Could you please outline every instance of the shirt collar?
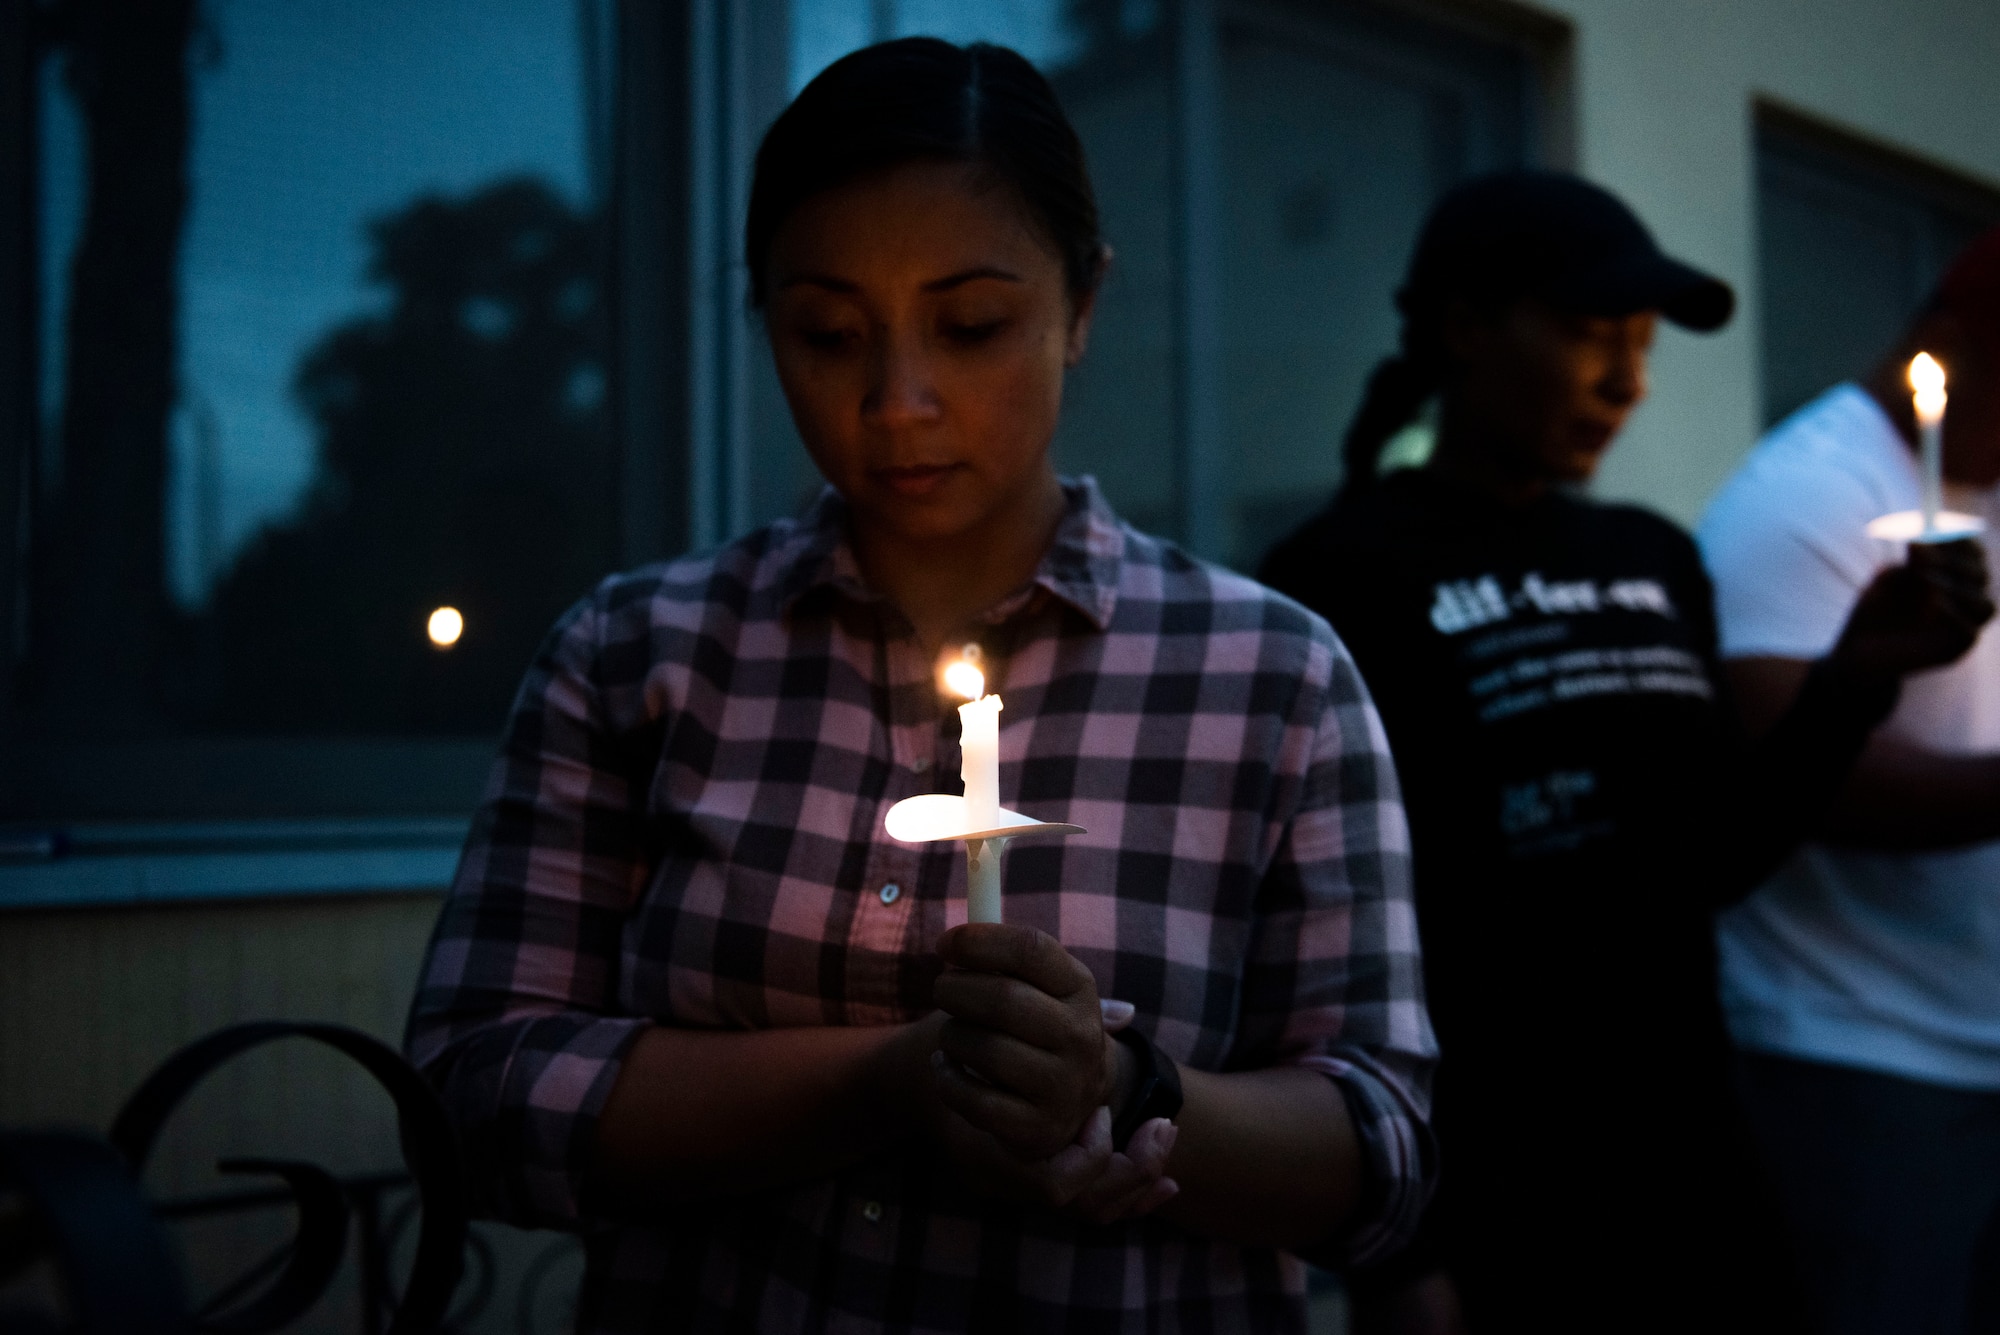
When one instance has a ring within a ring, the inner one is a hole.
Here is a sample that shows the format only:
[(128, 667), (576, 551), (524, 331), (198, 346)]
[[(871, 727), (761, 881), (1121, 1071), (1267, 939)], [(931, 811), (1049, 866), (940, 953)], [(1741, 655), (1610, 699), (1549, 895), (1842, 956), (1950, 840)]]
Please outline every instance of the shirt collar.
[[(1092, 477), (1060, 479), (1066, 505), (1053, 540), (1028, 584), (998, 602), (982, 618), (994, 624), (1017, 614), (1041, 590), (1073, 607), (1101, 631), (1109, 628), (1115, 608), (1125, 545), (1123, 529)], [(799, 519), (779, 579), (782, 606), (788, 613), (805, 595), (821, 589), (862, 602), (880, 602), (884, 598), (866, 583), (847, 537), (849, 510), (843, 498), (829, 485)]]

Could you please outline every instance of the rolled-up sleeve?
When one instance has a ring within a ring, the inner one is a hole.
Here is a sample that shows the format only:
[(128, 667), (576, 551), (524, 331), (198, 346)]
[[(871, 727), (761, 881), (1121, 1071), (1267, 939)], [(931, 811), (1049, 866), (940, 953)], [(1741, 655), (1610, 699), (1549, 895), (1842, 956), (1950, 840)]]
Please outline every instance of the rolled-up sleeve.
[(1328, 634), (1322, 671), (1310, 672), (1295, 723), (1302, 742), (1291, 789), (1297, 796), (1277, 836), (1276, 852), (1260, 887), (1236, 1047), (1248, 1064), (1304, 1066), (1323, 1071), (1340, 1086), (1353, 1118), (1368, 1177), (1364, 1211), (1344, 1240), (1345, 1260), (1364, 1261), (1387, 1255), (1409, 1241), (1435, 1184), (1437, 1156), (1429, 1121), (1430, 1088), (1437, 1052), (1424, 1001), (1407, 825), (1385, 733), (1352, 660)]
[(615, 999), (623, 922), (649, 871), (643, 803), (658, 745), (648, 746), (641, 682), (619, 682), (606, 675), (634, 657), (617, 633), (622, 617), (610, 586), (566, 615), (552, 631), (526, 677), (507, 725), (502, 749), (429, 947), (407, 1032), (406, 1050), (439, 1092), (462, 1137), (475, 1200), (483, 1210), (521, 1224), (572, 1225), (582, 1217), (581, 1186), (593, 1156), (597, 1123), (629, 1046), (648, 1021), (618, 1012)]

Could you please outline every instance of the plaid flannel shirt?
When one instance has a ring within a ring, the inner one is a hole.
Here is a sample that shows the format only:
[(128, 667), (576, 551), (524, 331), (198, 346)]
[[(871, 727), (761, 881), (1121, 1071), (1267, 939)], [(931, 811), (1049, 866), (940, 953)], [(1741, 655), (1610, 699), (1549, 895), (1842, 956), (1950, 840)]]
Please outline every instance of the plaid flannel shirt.
[[(686, 1205), (657, 1226), (593, 1220), (583, 1188), (598, 1119), (630, 1041), (653, 1023), (713, 1030), (904, 1023), (929, 1011), (927, 952), (945, 928), (965, 920), (965, 863), (958, 844), (898, 845), (883, 832), (887, 808), (914, 793), (958, 790), (957, 715), (903, 617), (866, 587), (844, 539), (844, 507), (830, 491), (802, 520), (780, 522), (712, 553), (611, 578), (558, 624), (529, 673), (432, 943), (407, 1040), (465, 1135), (476, 1188), (503, 1217), (589, 1235), (581, 1330), (1303, 1330), (1305, 1266), (1287, 1253), (1208, 1240), (1157, 1217), (1104, 1227), (971, 1195), (925, 1147), (911, 1146), (783, 1191)], [(1342, 1247), (1357, 1259), (1391, 1250), (1411, 1232), (1434, 1177), (1426, 1104), (1435, 1049), (1423, 1003), (1405, 821), (1382, 727), (1353, 665), (1325, 623), (1281, 596), (1120, 524), (1088, 480), (1064, 484), (1069, 508), (1033, 583), (991, 611), (982, 634), (990, 689), (1000, 692), (1002, 803), (1034, 816), (1084, 825), (1088, 835), (1016, 845), (1006, 856), (1006, 918), (1055, 934), (1175, 1061), (1210, 1072), (1305, 1065), (1337, 1081), (1353, 1114), (1370, 1176), (1367, 1216)]]

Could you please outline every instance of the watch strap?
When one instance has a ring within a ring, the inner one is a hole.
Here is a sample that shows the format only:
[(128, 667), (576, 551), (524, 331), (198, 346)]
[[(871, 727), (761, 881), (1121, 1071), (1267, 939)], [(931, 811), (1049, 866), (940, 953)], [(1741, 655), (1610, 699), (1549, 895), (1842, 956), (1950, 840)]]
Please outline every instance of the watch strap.
[(1130, 1049), (1135, 1060), (1135, 1073), (1131, 1091), (1124, 1106), (1114, 1112), (1112, 1136), (1114, 1150), (1123, 1151), (1138, 1128), (1154, 1118), (1174, 1119), (1183, 1106), (1183, 1091), (1177, 1065), (1142, 1032), (1129, 1025), (1113, 1034), (1114, 1039)]

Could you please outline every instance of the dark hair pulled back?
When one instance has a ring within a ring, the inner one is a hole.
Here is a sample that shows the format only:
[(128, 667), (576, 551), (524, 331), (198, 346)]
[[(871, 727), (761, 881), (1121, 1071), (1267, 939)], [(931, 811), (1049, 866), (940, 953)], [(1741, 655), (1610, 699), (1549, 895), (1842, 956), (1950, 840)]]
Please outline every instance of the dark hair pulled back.
[(744, 234), (752, 304), (761, 307), (767, 298), (765, 269), (774, 237), (785, 219), (809, 198), (863, 176), (921, 159), (981, 164), (1014, 191), (1062, 258), (1068, 290), (1078, 300), (1092, 292), (1102, 274), (1106, 254), (1082, 146), (1047, 79), (1016, 51), (982, 42), (962, 47), (934, 38), (910, 37), (873, 45), (843, 56), (810, 81), (767, 131), (757, 155)]
[(1396, 302), (1402, 317), (1398, 351), (1379, 362), (1369, 376), (1361, 403), (1343, 439), (1343, 493), (1356, 493), (1374, 484), (1382, 450), (1393, 437), (1417, 418), (1427, 401), (1442, 390), (1449, 371), (1443, 331), (1446, 309), (1453, 300), (1464, 300), (1481, 307), (1501, 306), (1510, 294), (1496, 287), (1462, 281), (1458, 275), (1447, 276), (1448, 266), (1438, 262), (1435, 228), (1427, 226)]
[(1380, 360), (1368, 378), (1361, 405), (1349, 425), (1343, 441), (1343, 492), (1362, 491), (1374, 482), (1383, 449), (1396, 434), (1416, 419), (1426, 402), (1440, 389), (1441, 373), (1432, 357), (1400, 352)]

